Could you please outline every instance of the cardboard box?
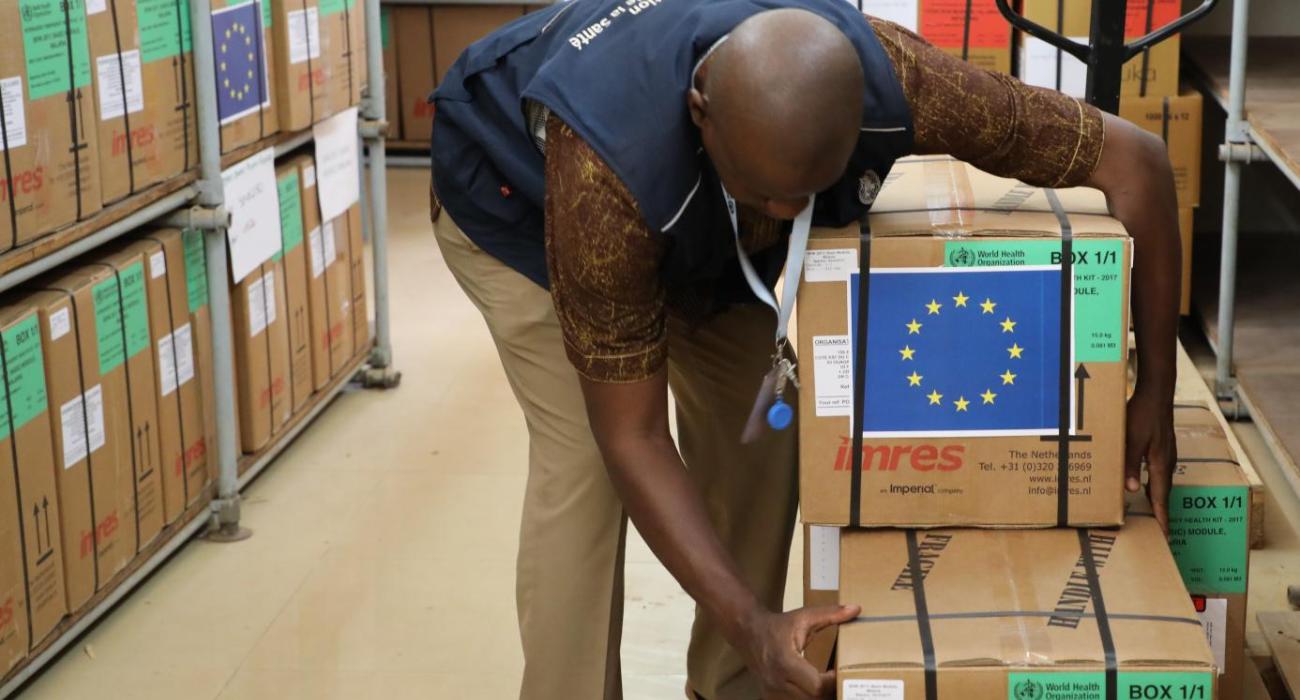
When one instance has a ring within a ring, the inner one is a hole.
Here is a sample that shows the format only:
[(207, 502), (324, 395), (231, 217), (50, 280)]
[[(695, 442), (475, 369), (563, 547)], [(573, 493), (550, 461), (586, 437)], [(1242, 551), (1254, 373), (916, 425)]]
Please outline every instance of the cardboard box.
[(401, 109), (398, 88), (398, 73), (396, 39), (392, 26), (393, 8), (389, 5), (381, 5), (381, 36), (385, 93), (385, 115), (388, 122), (387, 138), (396, 139), (401, 137), (400, 118)]
[[(803, 570), (804, 606), (823, 606), (839, 604), (839, 557), (841, 528), (833, 526), (803, 525), (804, 549)], [(820, 671), (831, 670), (834, 662), (834, 650), (838, 635), (838, 626), (831, 626), (810, 634), (804, 649), (804, 658)]]
[(275, 16), (273, 25), (275, 61), (279, 73), (275, 82), (279, 107), (280, 128), (287, 131), (307, 128), (319, 118), (327, 115), (328, 93), (331, 88), (331, 60), (323, 57), (340, 48), (323, 44), (319, 0), (269, 0)]
[(1011, 73), (1012, 35), (1011, 26), (998, 10), (993, 0), (920, 0), (919, 34), (936, 46), (981, 68), (1007, 74)]
[[(1038, 39), (1021, 33), (1020, 42), (1020, 77), (1025, 83), (1056, 89), (1075, 97), (1083, 97), (1086, 85), (1086, 67), (1082, 62)], [(1180, 36), (1176, 34), (1124, 64), (1122, 77), (1121, 96), (1178, 96)], [(1023, 17), (1087, 45), (1091, 18), (1091, 0), (1023, 0)], [(1176, 0), (1153, 0), (1154, 5), (1139, 0), (1128, 3), (1124, 38), (1131, 40), (1142, 36), (1175, 20), (1181, 14), (1180, 3)]]
[[(141, 551), (156, 538), (165, 523), (162, 483), (163, 466), (160, 451), (157, 400), (158, 388), (155, 378), (155, 368), (152, 337), (150, 332), (145, 250), (147, 246), (137, 243), (129, 243), (121, 250), (102, 256), (102, 263), (112, 267), (116, 274), (117, 289), (97, 294), (96, 303), (97, 320), (116, 313), (119, 319), (122, 346), (125, 351), (125, 376), (128, 401), (127, 414), (131, 455), (136, 491), (137, 551)], [(116, 307), (116, 312), (100, 308), (105, 304)]]
[(184, 171), (197, 162), (197, 114), (190, 94), (194, 91), (188, 20), (188, 6), (173, 0), (116, 0), (108, 3), (86, 3), (87, 21), (96, 99), (95, 122), (98, 130), (100, 178), (103, 202), (110, 203)]
[(37, 313), (28, 305), (0, 307), (0, 336), (3, 340), (0, 420), (0, 495), (0, 559), (0, 676), (47, 637), (67, 612), (54, 461), (51, 440), (43, 354)]
[(390, 122), (398, 125), (400, 138), (407, 141), (428, 142), (431, 136), (434, 107), (427, 99), (436, 86), (433, 44), (433, 10), (431, 6), (414, 6), (398, 5), (392, 7), (397, 71), (397, 94), (400, 105), (399, 111), (389, 115)]
[[(841, 601), (864, 605), (864, 615), (840, 628), (837, 655), (839, 698), (1031, 698), (1045, 700), (1123, 698), (1214, 698), (1215, 678), (1213, 661), (1158, 525), (1150, 518), (1134, 518), (1120, 530), (985, 531), (981, 530), (895, 531), (845, 531), (841, 541)], [(1114, 659), (1115, 675), (1107, 674), (1107, 657)], [(1106, 690), (1113, 681), (1118, 692)]]
[[(1245, 631), (1250, 551), (1249, 540), (1250, 506), (1249, 483), (1237, 462), (1217, 418), (1206, 405), (1176, 403), (1174, 418), (1179, 454), (1170, 501), (1171, 551), (1198, 613), (1220, 674), (1218, 697), (1233, 700), (1243, 697), (1245, 669)], [(1145, 498), (1133, 497), (1130, 501), (1131, 512), (1149, 514), (1151, 509)]]
[(97, 132), (86, 126), (96, 123), (84, 4), (51, 0), (36, 0), (5, 3), (0, 10), (0, 122), (0, 152), (5, 153), (0, 168), (0, 250), (23, 244), (100, 210), (101, 204)]
[(221, 150), (224, 154), (279, 132), (278, 102), (274, 77), (277, 76), (273, 37), (275, 22), (270, 2), (262, 0), (214, 0), (212, 14), (214, 41), (214, 61), (216, 70), (218, 118), (220, 125)]
[(236, 387), (242, 450), (247, 453), (253, 453), (265, 446), (290, 417), (288, 333), (284, 295), (284, 275), (282, 263), (269, 260), (234, 286), (231, 294), (232, 318), (234, 332)]
[[(898, 162), (872, 209), (867, 357), (858, 526), (1051, 527), (1063, 519), (1073, 526), (1115, 525), (1123, 521), (1122, 478), (1128, 295), (1131, 243), (1120, 223), (1105, 214), (1104, 198), (1094, 190), (1063, 190), (1057, 195), (1073, 232), (1071, 273), (1075, 280), (1073, 297), (1061, 300), (1061, 222), (1043, 190), (987, 174), (948, 158), (921, 158)], [(850, 290), (856, 288), (860, 233), (855, 226), (813, 230), (799, 294), (801, 512), (805, 523), (849, 526), (853, 497), (852, 420), (854, 356), (850, 330), (859, 323)], [(1070, 444), (1068, 470), (1060, 474), (1057, 453), (1062, 430)], [(1062, 318), (1074, 341), (1063, 345), (1073, 356), (1062, 369)], [(1061, 504), (1057, 496), (1060, 481), (1068, 480), (1068, 503)]]
[(365, 247), (359, 203), (349, 209), (346, 216), (348, 261), (350, 273), (349, 283), (353, 326), (352, 336), (353, 340), (352, 357), (369, 350), (371, 337), (367, 309)]
[(215, 481), (220, 461), (219, 445), (216, 438), (216, 413), (214, 404), (215, 388), (211, 316), (209, 306), (207, 263), (203, 233), (194, 229), (181, 230), (186, 285), (188, 316), (193, 335), (196, 372), (199, 379), (199, 394), (207, 471), (209, 481)]
[(321, 227), (321, 246), (324, 269), (328, 327), (318, 341), (328, 353), (330, 360), (330, 377), (337, 377), (345, 368), (355, 353), (354, 338), (355, 323), (353, 311), (352, 276), (348, 235), (348, 213), (337, 218), (323, 223)]
[(1180, 293), (1180, 315), (1190, 315), (1190, 310), (1192, 259), (1193, 252), (1192, 240), (1194, 224), (1194, 210), (1190, 208), (1179, 208), (1179, 229), (1182, 254), (1181, 288)]
[(89, 265), (63, 273), (40, 285), (50, 291), (34, 294), (30, 302), (38, 308), (46, 353), (46, 379), (49, 397), (57, 470), (69, 611), (77, 611), (133, 559), (138, 547), (136, 497), (121, 311), (115, 303), (118, 287), (115, 271), (104, 265)]
[(1174, 97), (1148, 97), (1128, 96), (1121, 100), (1119, 115), (1147, 131), (1160, 136), (1166, 143), (1175, 179), (1179, 205), (1182, 209), (1199, 206), (1201, 172), (1203, 99), (1199, 92), (1188, 91)]
[(317, 115), (317, 122), (323, 117), (337, 113), (351, 106), (360, 104), (361, 92), (367, 81), (364, 21), (364, 5), (354, 0), (322, 0), (320, 8), (322, 44), (327, 50), (324, 55), (329, 65), (328, 109), (326, 115)]
[(299, 168), (296, 162), (290, 161), (277, 166), (277, 181), (283, 251), (276, 257), (283, 260), (289, 348), (289, 377), (291, 410), (295, 413), (304, 406), (313, 392), (310, 319), (309, 315), (307, 251), (304, 244), (301, 190)]
[(149, 324), (155, 355), (160, 457), (164, 497), (164, 513), (167, 524), (176, 521), (188, 507), (197, 501), (207, 484), (206, 443), (203, 433), (199, 389), (196, 378), (192, 328), (186, 307), (187, 297), (183, 249), (179, 231), (170, 229), (150, 234), (136, 243), (145, 256), (148, 280)]
[(327, 301), (323, 238), (313, 155), (302, 154), (289, 161), (298, 169), (300, 199), (305, 236), (307, 265), (305, 270), (308, 305), (311, 362), (313, 373), (312, 385), (314, 390), (321, 390), (328, 384), (331, 374), (329, 331), (333, 314)]

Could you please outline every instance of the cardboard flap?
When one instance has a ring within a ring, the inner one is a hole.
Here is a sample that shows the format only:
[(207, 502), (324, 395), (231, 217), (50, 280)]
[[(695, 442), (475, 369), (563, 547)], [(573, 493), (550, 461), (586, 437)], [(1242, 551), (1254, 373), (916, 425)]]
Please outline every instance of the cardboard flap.
[[(914, 549), (920, 568), (936, 662), (940, 667), (997, 666), (1010, 667), (1095, 666), (1104, 662), (1104, 653), (1077, 530), (938, 530), (909, 533), (901, 531), (845, 531), (842, 541), (840, 602), (864, 605), (861, 619), (841, 627), (840, 668), (924, 664), (909, 548)], [(1120, 530), (1086, 530), (1119, 664), (1208, 666), (1212, 663), (1198, 621), (1157, 524), (1151, 518), (1136, 518)]]

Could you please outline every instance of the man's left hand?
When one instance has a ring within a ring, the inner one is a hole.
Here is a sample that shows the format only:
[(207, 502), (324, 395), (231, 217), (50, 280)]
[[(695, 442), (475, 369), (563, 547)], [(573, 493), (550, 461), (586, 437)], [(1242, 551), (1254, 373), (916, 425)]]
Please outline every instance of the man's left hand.
[(1147, 494), (1158, 522), (1167, 535), (1169, 530), (1169, 514), (1168, 503), (1174, 469), (1177, 458), (1176, 440), (1173, 428), (1172, 407), (1168, 401), (1139, 392), (1134, 394), (1127, 407), (1126, 489), (1130, 492), (1137, 492), (1141, 487), (1141, 470), (1144, 459), (1148, 470)]

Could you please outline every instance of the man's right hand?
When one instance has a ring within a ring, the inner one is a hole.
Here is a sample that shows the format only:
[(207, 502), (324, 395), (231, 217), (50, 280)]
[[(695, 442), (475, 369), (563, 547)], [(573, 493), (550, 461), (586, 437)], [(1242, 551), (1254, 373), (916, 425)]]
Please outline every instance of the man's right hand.
[(857, 617), (861, 610), (859, 606), (822, 606), (803, 608), (786, 613), (758, 612), (746, 624), (746, 642), (742, 651), (750, 668), (762, 683), (762, 699), (767, 700), (821, 700), (835, 697), (836, 682), (835, 670), (819, 671), (804, 659), (802, 653), (810, 637), (819, 630), (847, 622)]

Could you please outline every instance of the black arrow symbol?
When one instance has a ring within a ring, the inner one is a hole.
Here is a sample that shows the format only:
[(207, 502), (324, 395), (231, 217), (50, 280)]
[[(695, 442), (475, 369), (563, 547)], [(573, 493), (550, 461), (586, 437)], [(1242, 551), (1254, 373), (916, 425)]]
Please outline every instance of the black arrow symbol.
[(42, 502), (42, 509), (43, 517), (46, 533), (46, 547), (52, 549), (52, 537), (50, 529), (48, 508), (49, 504), (48, 497), (43, 497)]
[(1074, 374), (1076, 381), (1076, 403), (1077, 407), (1076, 412), (1076, 430), (1081, 430), (1084, 422), (1085, 392), (1086, 381), (1090, 376), (1085, 365), (1081, 363)]
[(37, 536), (38, 552), (44, 552), (44, 547), (41, 533), (40, 522), (40, 508), (39, 504), (34, 504), (33, 513), (33, 524)]

